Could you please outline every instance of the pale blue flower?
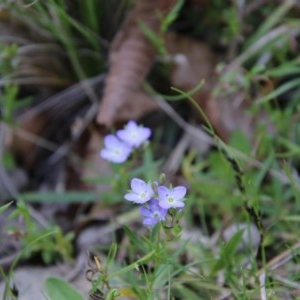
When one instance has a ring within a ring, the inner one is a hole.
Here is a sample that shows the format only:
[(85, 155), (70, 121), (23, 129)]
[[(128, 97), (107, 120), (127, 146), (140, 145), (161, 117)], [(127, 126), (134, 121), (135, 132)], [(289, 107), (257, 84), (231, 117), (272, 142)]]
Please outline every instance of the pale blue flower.
[(144, 218), (143, 224), (149, 226), (153, 226), (159, 222), (160, 221), (164, 221), (168, 210), (166, 209), (161, 208), (159, 205), (159, 201), (154, 199), (151, 199), (147, 204), (147, 206), (143, 206), (140, 208), (140, 212), (141, 214)]
[(153, 197), (154, 193), (153, 189), (150, 183), (146, 183), (146, 182), (142, 180), (137, 178), (133, 178), (131, 181), (131, 191), (124, 196), (126, 200), (136, 203), (141, 204), (145, 203), (151, 199)]
[(186, 205), (183, 201), (186, 194), (186, 187), (182, 186), (180, 186), (172, 188), (168, 188), (164, 186), (159, 186), (158, 189), (158, 194), (159, 206), (164, 209), (175, 208), (182, 208)]
[(138, 147), (144, 142), (148, 140), (151, 134), (151, 130), (148, 128), (140, 126), (138, 126), (136, 122), (132, 121), (129, 121), (125, 127), (124, 129), (121, 129), (116, 132), (116, 134), (120, 140), (121, 140), (129, 145), (133, 147)]
[(121, 163), (125, 162), (128, 158), (132, 151), (132, 148), (126, 144), (120, 141), (116, 136), (112, 135), (106, 135), (104, 139), (104, 144), (105, 148), (100, 151), (100, 156), (104, 159), (110, 161), (114, 163)]

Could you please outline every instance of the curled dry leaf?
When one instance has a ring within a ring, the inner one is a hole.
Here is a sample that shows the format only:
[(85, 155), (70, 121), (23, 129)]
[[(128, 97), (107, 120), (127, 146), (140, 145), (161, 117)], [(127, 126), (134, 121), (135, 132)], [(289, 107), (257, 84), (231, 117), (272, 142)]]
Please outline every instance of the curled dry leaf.
[(257, 126), (260, 124), (265, 124), (268, 132), (273, 135), (275, 131), (267, 114), (265, 111), (261, 110), (254, 114), (249, 112), (252, 103), (247, 96), (247, 92), (242, 89), (226, 95), (220, 95), (216, 98), (211, 95), (208, 99), (205, 106), (205, 112), (207, 115), (216, 132), (224, 141), (228, 141), (234, 131), (239, 130), (243, 132), (249, 139), (253, 139)]
[(98, 115), (97, 122), (108, 127), (118, 121), (123, 121), (127, 119), (133, 119), (157, 108), (157, 104), (143, 91), (141, 86), (151, 67), (156, 53), (155, 47), (140, 28), (139, 22), (143, 22), (154, 33), (158, 35), (162, 16), (168, 12), (176, 1), (168, 0), (161, 1), (157, 0), (152, 1), (142, 0), (138, 0), (136, 5), (127, 17), (123, 26), (117, 34), (113, 42), (110, 53), (110, 68), (107, 79), (104, 94)]

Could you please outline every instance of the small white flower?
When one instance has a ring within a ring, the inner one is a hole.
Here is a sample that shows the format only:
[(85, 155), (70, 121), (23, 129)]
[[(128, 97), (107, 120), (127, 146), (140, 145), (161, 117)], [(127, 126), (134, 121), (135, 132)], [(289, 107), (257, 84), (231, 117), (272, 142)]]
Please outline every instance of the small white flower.
[(116, 134), (120, 140), (121, 140), (129, 145), (137, 148), (138, 147), (144, 142), (148, 140), (151, 134), (151, 130), (148, 128), (140, 126), (138, 126), (136, 122), (132, 121), (129, 121), (125, 127), (126, 128), (117, 131)]
[(137, 178), (133, 178), (131, 181), (131, 192), (128, 193), (124, 196), (126, 200), (136, 203), (142, 204), (147, 202), (148, 201), (153, 197), (154, 193), (151, 184), (147, 183), (146, 182), (142, 180)]
[(186, 187), (182, 186), (180, 186), (173, 188), (168, 189), (167, 187), (163, 186), (159, 186), (158, 189), (158, 194), (159, 206), (164, 209), (175, 208), (182, 208), (186, 205), (183, 201), (186, 194)]
[(128, 158), (132, 151), (132, 148), (126, 144), (122, 142), (113, 135), (106, 135), (104, 139), (104, 144), (105, 148), (100, 151), (100, 155), (103, 159), (116, 163), (121, 163), (125, 162)]

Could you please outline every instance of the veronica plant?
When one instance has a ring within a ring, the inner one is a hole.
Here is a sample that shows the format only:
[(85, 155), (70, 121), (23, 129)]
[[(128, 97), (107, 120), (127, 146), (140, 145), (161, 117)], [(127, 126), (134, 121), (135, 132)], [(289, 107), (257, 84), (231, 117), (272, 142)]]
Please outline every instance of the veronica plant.
[[(171, 215), (172, 225), (185, 205), (184, 201), (187, 190), (185, 186), (169, 187), (162, 185), (165, 176), (161, 176), (159, 184), (157, 181), (147, 182), (138, 178), (133, 178), (130, 185), (131, 189), (125, 194), (124, 198), (128, 201), (142, 206), (140, 208), (140, 212), (144, 219), (143, 224), (150, 227), (154, 226), (159, 222), (164, 222), (166, 225), (166, 216)], [(151, 135), (151, 131), (149, 128), (138, 125), (136, 122), (131, 120), (127, 123), (123, 129), (117, 130), (115, 135), (107, 135), (104, 139), (104, 147), (100, 152), (100, 156), (106, 160), (116, 164), (121, 164), (127, 161), (134, 150), (140, 147), (148, 141)]]
[[(179, 257), (180, 251), (174, 251), (174, 245), (169, 247), (169, 243), (178, 239), (181, 235), (181, 226), (179, 222), (183, 214), (183, 209), (185, 205), (185, 198), (187, 191), (186, 187), (182, 186), (164, 186), (165, 176), (161, 175), (158, 179), (158, 173), (154, 172), (150, 174), (146, 173), (149, 165), (152, 168), (159, 166), (152, 160), (146, 160), (147, 164), (143, 171), (139, 173), (135, 171), (135, 175), (131, 176), (130, 167), (135, 166), (130, 164), (130, 161), (134, 161), (135, 156), (132, 154), (139, 150), (143, 150), (144, 157), (149, 158), (148, 148), (144, 145), (149, 145), (148, 141), (151, 135), (151, 129), (139, 125), (133, 121), (129, 121), (123, 129), (117, 130), (115, 134), (107, 135), (104, 139), (104, 147), (100, 152), (100, 156), (104, 159), (112, 163), (112, 168), (115, 173), (115, 178), (119, 178), (119, 183), (123, 185), (130, 181), (130, 189), (124, 193), (126, 186), (122, 189), (121, 185), (117, 190), (122, 190), (122, 194), (125, 200), (134, 205), (138, 206), (141, 217), (141, 222), (149, 229), (146, 233), (142, 230), (140, 236), (124, 225), (123, 228), (130, 241), (129, 246), (129, 254), (133, 248), (133, 253), (137, 253), (138, 260), (135, 255), (129, 256), (129, 260), (130, 264), (115, 272), (108, 275), (102, 274), (97, 282), (96, 286), (110, 282), (115, 277), (126, 273), (125, 281), (131, 280), (131, 276), (134, 276), (134, 288), (130, 289), (130, 294), (134, 294), (135, 299), (156, 299), (157, 297), (167, 284), (171, 287), (171, 275), (165, 280), (156, 280), (162, 275), (162, 270), (170, 272), (179, 261)], [(148, 274), (145, 271), (147, 266), (151, 267), (152, 272)], [(123, 288), (118, 289), (119, 295), (125, 295)], [(143, 174), (144, 178), (138, 178), (139, 174)]]

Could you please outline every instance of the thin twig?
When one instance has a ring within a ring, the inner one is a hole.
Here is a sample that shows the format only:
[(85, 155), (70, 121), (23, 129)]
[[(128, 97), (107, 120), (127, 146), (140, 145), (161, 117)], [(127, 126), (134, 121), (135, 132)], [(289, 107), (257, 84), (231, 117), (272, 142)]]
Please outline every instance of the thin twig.
[(294, 281), (292, 281), (282, 277), (283, 276), (273, 275), (272, 274), (272, 278), (281, 283), (285, 285), (286, 286), (300, 290), (300, 284), (299, 284)]
[(167, 102), (160, 97), (159, 96), (155, 96), (154, 98), (158, 104), (163, 110), (166, 114), (170, 116), (177, 124), (180, 127), (189, 134), (193, 137), (196, 138), (202, 142), (207, 144), (211, 146), (215, 144), (214, 139), (201, 129), (191, 125), (184, 120)]
[(28, 131), (21, 128), (14, 128), (13, 130), (14, 134), (15, 134), (21, 138), (34, 144), (37, 145), (42, 148), (53, 152), (57, 150), (59, 146), (58, 145), (43, 138)]
[(175, 148), (172, 152), (162, 168), (165, 173), (172, 173), (176, 172), (179, 168), (181, 164), (183, 155), (187, 148), (190, 143), (190, 136), (186, 131), (177, 144)]
[(279, 255), (274, 258), (266, 264), (263, 268), (259, 270), (256, 274), (258, 276), (265, 270), (271, 270), (273, 271), (277, 269), (289, 261), (294, 257), (294, 253), (298, 250), (300, 249), (300, 242), (298, 242), (290, 248), (283, 252)]

